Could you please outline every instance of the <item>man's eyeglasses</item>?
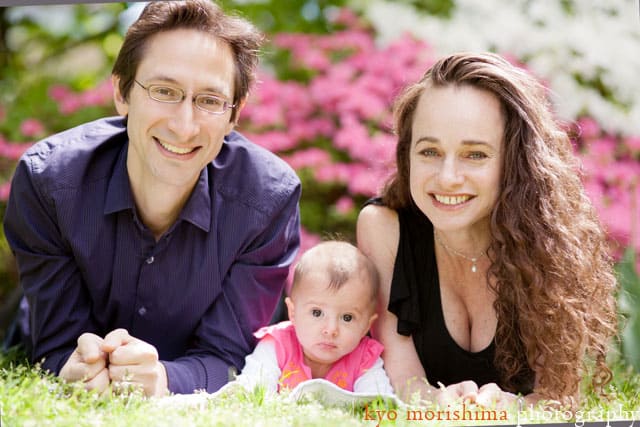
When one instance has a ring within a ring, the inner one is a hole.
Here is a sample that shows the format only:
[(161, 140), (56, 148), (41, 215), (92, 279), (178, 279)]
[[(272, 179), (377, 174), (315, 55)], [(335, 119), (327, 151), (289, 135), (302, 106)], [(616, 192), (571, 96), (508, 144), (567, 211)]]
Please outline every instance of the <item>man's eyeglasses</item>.
[[(142, 83), (134, 79), (135, 82), (142, 88), (147, 91), (149, 97), (154, 100), (159, 102), (176, 104), (182, 102), (186, 97), (185, 92), (180, 88), (164, 85), (152, 84), (145, 87)], [(223, 99), (217, 96), (209, 94), (202, 93), (196, 94), (193, 98), (193, 102), (197, 108), (208, 113), (219, 115), (223, 115), (228, 109), (236, 107)]]

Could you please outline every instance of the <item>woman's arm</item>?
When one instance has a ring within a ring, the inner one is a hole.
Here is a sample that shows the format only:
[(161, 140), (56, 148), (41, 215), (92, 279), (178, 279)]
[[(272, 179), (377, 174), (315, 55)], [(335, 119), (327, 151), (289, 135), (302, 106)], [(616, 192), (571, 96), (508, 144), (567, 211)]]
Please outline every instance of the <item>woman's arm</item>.
[(415, 392), (419, 392), (421, 399), (432, 400), (435, 388), (428, 385), (425, 373), (416, 351), (412, 338), (397, 333), (397, 317), (387, 310), (390, 293), (391, 283), (399, 238), (399, 224), (396, 212), (385, 207), (372, 205), (368, 205), (360, 212), (357, 223), (357, 237), (358, 247), (370, 258), (377, 268), (380, 278), (380, 286), (378, 302), (378, 317), (372, 329), (372, 336), (383, 344), (385, 349), (382, 355), (384, 365), (393, 387), (399, 397), (404, 400), (408, 400)]
[[(409, 401), (415, 393), (419, 393), (419, 399), (444, 405), (462, 398), (475, 401), (478, 396), (478, 387), (474, 381), (465, 381), (444, 387), (440, 385), (434, 386), (429, 384), (426, 378), (426, 374), (417, 354), (412, 336), (404, 336), (397, 333), (398, 318), (387, 310), (390, 294), (391, 283), (399, 239), (399, 222), (396, 212), (385, 207), (370, 205), (361, 210), (357, 223), (357, 236), (358, 246), (372, 261), (376, 265), (380, 278), (380, 285), (378, 305), (378, 318), (372, 329), (373, 336), (383, 344), (385, 349), (382, 355), (385, 368), (396, 393), (402, 400)], [(484, 398), (489, 399), (506, 397), (491, 388), (486, 391)]]

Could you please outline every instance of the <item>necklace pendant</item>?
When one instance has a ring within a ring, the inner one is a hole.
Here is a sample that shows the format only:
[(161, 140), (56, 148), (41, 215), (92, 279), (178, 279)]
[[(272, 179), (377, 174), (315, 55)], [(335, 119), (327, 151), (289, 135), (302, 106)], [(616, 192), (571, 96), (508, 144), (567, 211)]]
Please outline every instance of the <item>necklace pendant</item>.
[(477, 268), (476, 261), (477, 263), (477, 258), (471, 258), (472, 265), (471, 269), (472, 273), (476, 273), (477, 272)]

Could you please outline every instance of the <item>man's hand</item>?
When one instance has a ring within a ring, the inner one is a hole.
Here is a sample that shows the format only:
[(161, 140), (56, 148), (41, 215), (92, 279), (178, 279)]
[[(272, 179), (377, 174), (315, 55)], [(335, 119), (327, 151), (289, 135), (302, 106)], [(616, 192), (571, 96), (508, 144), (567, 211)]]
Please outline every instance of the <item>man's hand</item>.
[(122, 384), (142, 388), (146, 396), (163, 396), (168, 393), (166, 372), (163, 364), (159, 362), (158, 352), (155, 347), (150, 344), (131, 336), (126, 329), (116, 329), (105, 336), (101, 349), (108, 354), (108, 375), (115, 388)]
[(103, 339), (96, 335), (91, 333), (84, 333), (77, 339), (77, 346), (61, 370), (59, 376), (68, 382), (79, 381), (83, 381), (87, 390), (96, 390), (101, 393), (108, 387), (110, 382), (108, 369), (106, 368), (108, 355), (102, 349)]

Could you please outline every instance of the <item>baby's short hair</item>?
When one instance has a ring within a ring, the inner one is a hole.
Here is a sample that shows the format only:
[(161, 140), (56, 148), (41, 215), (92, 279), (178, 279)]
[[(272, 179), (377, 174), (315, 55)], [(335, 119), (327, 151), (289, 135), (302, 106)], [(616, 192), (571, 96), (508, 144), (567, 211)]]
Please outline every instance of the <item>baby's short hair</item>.
[(377, 270), (373, 262), (356, 247), (348, 242), (331, 240), (323, 242), (311, 248), (304, 253), (295, 267), (291, 295), (307, 273), (320, 270), (326, 274), (329, 280), (328, 289), (339, 290), (351, 277), (358, 276), (369, 283), (371, 291), (371, 300), (375, 302), (378, 293), (379, 281)]

